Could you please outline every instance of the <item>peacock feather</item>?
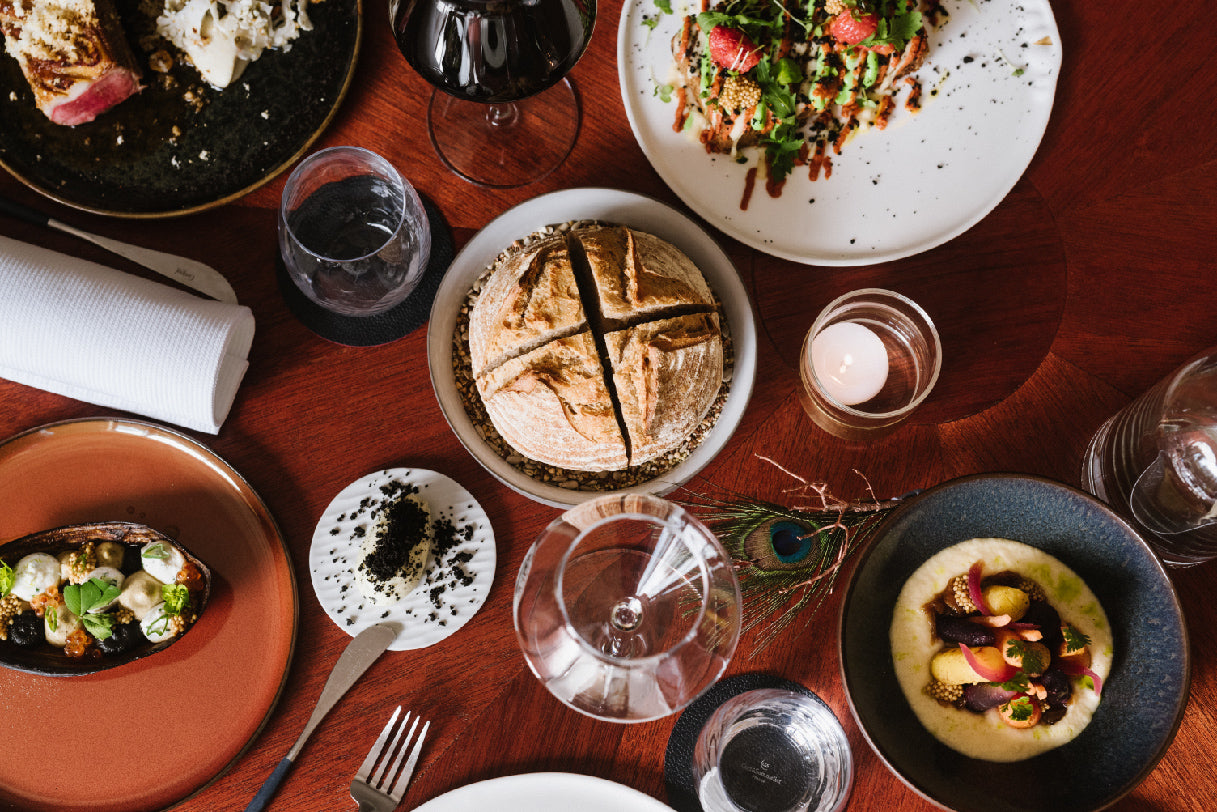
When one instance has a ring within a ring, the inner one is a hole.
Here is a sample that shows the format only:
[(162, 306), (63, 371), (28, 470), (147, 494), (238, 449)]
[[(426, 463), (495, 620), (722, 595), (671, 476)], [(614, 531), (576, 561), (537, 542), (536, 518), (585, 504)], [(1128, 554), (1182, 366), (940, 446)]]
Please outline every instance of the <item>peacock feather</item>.
[(787, 492), (795, 495), (790, 506), (744, 497), (721, 498), (699, 494), (686, 505), (715, 533), (734, 560), (744, 600), (744, 629), (763, 626), (756, 651), (762, 650), (798, 617), (809, 623), (833, 589), (845, 563), (860, 548), (896, 501), (878, 501), (867, 483), (868, 498), (846, 501), (835, 498), (824, 484), (808, 482), (769, 459), (761, 457), (803, 483)]

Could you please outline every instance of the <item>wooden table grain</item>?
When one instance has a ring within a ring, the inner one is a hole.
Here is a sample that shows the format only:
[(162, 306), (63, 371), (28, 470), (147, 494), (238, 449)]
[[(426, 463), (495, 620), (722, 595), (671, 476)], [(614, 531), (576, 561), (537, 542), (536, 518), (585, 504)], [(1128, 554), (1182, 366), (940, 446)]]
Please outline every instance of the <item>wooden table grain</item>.
[[(1148, 16), (1098, 3), (1053, 3), (1066, 55), (1052, 117), (1038, 154), (1006, 200), (968, 233), (917, 257), (853, 269), (804, 268), (719, 237), (751, 293), (760, 319), (759, 377), (737, 435), (703, 475), (715, 487), (779, 500), (791, 481), (761, 455), (850, 497), (862, 493), (861, 471), (879, 495), (894, 495), (976, 472), (1023, 471), (1077, 485), (1085, 443), (1101, 422), (1193, 353), (1217, 343), (1217, 273), (1211, 239), (1217, 220), (1217, 113), (1202, 56), (1212, 50), (1199, 2), (1189, 0)], [(300, 733), (331, 667), (349, 638), (324, 615), (310, 587), (307, 556), (314, 525), (331, 498), (350, 482), (377, 468), (400, 465), (436, 469), (459, 481), (481, 502), (493, 521), (500, 564), (487, 603), (469, 625), (429, 650), (385, 654), (314, 733), (270, 808), (287, 812), (352, 808), (346, 786), (393, 705), (417, 709), (434, 720), (406, 805), (416, 805), (469, 782), (510, 774), (553, 770), (601, 776), (664, 799), (663, 757), (673, 718), (630, 727), (595, 721), (565, 709), (534, 680), (516, 646), (510, 612), (514, 577), (527, 547), (557, 512), (505, 489), (467, 454), (445, 423), (430, 385), (423, 329), (391, 344), (361, 350), (317, 338), (290, 314), (277, 291), (274, 270), (276, 209), (284, 177), (219, 209), (173, 220), (135, 221), (93, 216), (46, 201), (5, 175), (0, 192), (86, 230), (195, 257), (221, 270), (257, 318), (257, 333), (245, 382), (219, 435), (195, 435), (235, 466), (262, 495), (284, 532), (299, 585), (299, 629), (296, 651), (281, 699), (258, 737), (226, 773), (175, 808), (186, 811), (242, 809)], [(316, 146), (355, 144), (387, 156), (443, 212), (458, 247), (500, 212), (539, 193), (583, 185), (640, 191), (683, 208), (648, 164), (632, 136), (618, 92), (615, 56), (620, 3), (603, 2), (591, 46), (572, 74), (586, 113), (576, 148), (562, 167), (539, 184), (503, 192), (475, 188), (452, 175), (436, 160), (424, 128), (430, 88), (407, 67), (388, 34), (386, 0), (369, 0), (361, 59), (348, 98)], [(940, 381), (927, 403), (895, 435), (861, 448), (828, 437), (808, 422), (795, 399), (798, 344), (819, 307), (843, 291), (877, 285), (905, 293), (928, 309), (942, 334), (945, 360)], [(1120, 810), (1205, 810), (1217, 803), (1217, 600), (1217, 563), (1171, 572), (1190, 625), (1193, 677), (1189, 705), (1172, 746), (1146, 780), (1113, 808)], [(728, 673), (773, 672), (813, 688), (837, 712), (847, 731), (858, 769), (849, 809), (918, 811), (933, 808), (878, 761), (850, 716), (839, 673), (835, 633), (836, 594), (810, 626), (795, 625), (760, 654), (746, 636)], [(111, 413), (98, 407), (0, 380), (0, 437), (56, 420)], [(0, 233), (137, 272), (88, 244), (2, 219)]]

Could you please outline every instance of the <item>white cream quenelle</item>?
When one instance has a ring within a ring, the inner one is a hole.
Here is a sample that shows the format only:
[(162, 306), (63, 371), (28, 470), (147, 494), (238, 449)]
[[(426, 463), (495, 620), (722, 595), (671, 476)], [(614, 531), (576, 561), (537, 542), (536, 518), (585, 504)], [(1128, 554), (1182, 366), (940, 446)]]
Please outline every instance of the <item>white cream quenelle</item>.
[(10, 593), (26, 601), (58, 584), (60, 580), (60, 564), (57, 558), (47, 553), (32, 553), (22, 558), (14, 569), (14, 583)]
[(156, 602), (140, 620), (141, 629), (145, 637), (153, 643), (158, 643), (171, 638), (177, 633), (163, 602)]
[(141, 559), (143, 570), (163, 584), (175, 584), (178, 575), (185, 563), (185, 559), (180, 550), (173, 546), (159, 541), (146, 544), (141, 548)]

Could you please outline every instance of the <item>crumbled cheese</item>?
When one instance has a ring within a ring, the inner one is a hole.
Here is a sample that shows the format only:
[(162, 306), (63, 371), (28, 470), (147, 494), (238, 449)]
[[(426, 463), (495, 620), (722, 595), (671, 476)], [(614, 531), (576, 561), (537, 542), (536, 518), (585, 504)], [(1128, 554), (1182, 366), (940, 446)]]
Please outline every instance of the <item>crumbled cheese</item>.
[(157, 31), (184, 52), (206, 81), (217, 88), (223, 88), (239, 77), (246, 65), (258, 59), (266, 48), (281, 48), (286, 51), (301, 32), (312, 30), (312, 25), (307, 15), (307, 0), (282, 0), (274, 3), (263, 0), (165, 0), (164, 10), (157, 20)]

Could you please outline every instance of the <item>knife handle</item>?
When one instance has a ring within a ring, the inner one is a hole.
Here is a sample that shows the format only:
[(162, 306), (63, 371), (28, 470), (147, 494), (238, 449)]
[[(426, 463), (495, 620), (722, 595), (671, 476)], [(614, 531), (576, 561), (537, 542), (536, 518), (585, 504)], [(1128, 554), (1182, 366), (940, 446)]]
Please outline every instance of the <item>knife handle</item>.
[(47, 227), (50, 223), (50, 216), (0, 196), (0, 213), (23, 220), (30, 224)]
[(262, 786), (246, 808), (244, 812), (262, 812), (269, 804), (274, 794), (284, 779), (292, 764), (291, 758), (285, 756)]

